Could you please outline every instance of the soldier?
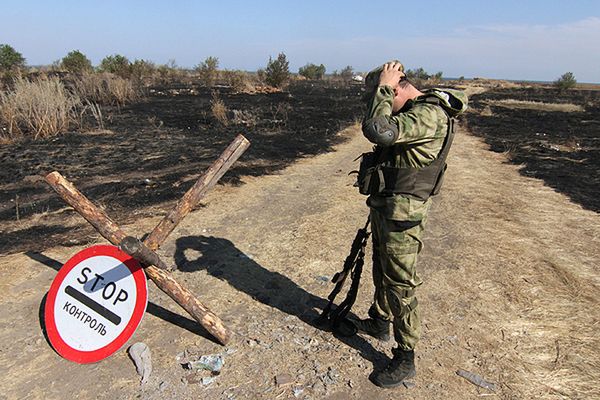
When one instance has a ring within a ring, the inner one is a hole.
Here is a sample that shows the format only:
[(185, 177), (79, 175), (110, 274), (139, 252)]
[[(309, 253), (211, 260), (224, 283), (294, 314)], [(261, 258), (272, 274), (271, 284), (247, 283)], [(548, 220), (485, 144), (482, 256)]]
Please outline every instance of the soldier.
[(446, 166), (445, 162), (454, 134), (453, 123), (455, 117), (465, 111), (467, 104), (466, 95), (459, 91), (448, 89), (419, 90), (407, 79), (401, 62), (392, 61), (370, 72), (366, 79), (368, 106), (362, 125), (363, 135), (374, 144), (374, 165), (369, 166), (366, 179), (358, 179), (363, 186), (361, 193), (368, 194), (367, 204), (370, 208), (373, 237), (373, 279), (375, 287), (374, 301), (369, 311), (369, 319), (350, 319), (355, 328), (352, 333), (361, 332), (382, 340), (390, 340), (389, 329), (392, 323), (397, 347), (392, 350), (393, 358), (384, 370), (372, 372), (370, 378), (376, 385), (386, 388), (398, 386), (406, 379), (415, 376), (414, 349), (421, 335), (421, 319), (415, 291), (422, 283), (416, 270), (417, 256), (423, 247), (422, 236), (431, 202), (431, 197), (439, 191)]

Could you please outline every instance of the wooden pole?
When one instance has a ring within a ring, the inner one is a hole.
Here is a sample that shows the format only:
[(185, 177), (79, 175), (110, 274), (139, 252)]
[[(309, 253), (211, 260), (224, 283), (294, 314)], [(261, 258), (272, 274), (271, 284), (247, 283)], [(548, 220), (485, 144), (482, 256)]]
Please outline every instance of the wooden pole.
[[(222, 344), (227, 344), (231, 337), (231, 333), (223, 324), (219, 317), (200, 302), (189, 290), (182, 286), (168, 273), (154, 266), (149, 266), (145, 268), (147, 274), (163, 292), (167, 294), (183, 308)], [(95, 206), (67, 180), (59, 173), (55, 171), (47, 175), (45, 179), (58, 194), (93, 226), (105, 238), (117, 247), (127, 235), (101, 210)]]
[(165, 216), (161, 222), (157, 225), (145, 240), (144, 243), (150, 250), (156, 250), (179, 223), (193, 208), (198, 202), (217, 182), (231, 166), (245, 151), (249, 147), (250, 143), (243, 135), (238, 135), (222, 154), (185, 194), (169, 214)]

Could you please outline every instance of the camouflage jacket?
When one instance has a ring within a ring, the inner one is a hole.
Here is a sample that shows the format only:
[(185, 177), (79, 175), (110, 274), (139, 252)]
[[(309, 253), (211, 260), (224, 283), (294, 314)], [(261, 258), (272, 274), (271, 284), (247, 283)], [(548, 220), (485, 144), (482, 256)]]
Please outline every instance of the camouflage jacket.
[[(448, 131), (448, 116), (455, 117), (464, 112), (467, 107), (467, 96), (462, 92), (450, 89), (434, 89), (423, 91), (424, 95), (408, 101), (404, 108), (396, 114), (392, 114), (392, 106), (394, 95), (392, 88), (388, 86), (378, 86), (369, 104), (363, 122), (375, 117), (384, 116), (393, 124), (397, 126), (399, 135), (395, 145), (384, 149), (384, 161), (391, 166), (402, 168), (422, 168), (432, 163), (437, 157), (442, 147)], [(429, 208), (431, 199), (423, 201), (399, 195), (395, 196), (387, 196), (371, 195), (366, 202), (372, 208), (382, 213), (389, 219), (397, 220), (416, 221), (424, 219)], [(434, 96), (438, 98), (442, 107), (422, 101), (429, 96)]]

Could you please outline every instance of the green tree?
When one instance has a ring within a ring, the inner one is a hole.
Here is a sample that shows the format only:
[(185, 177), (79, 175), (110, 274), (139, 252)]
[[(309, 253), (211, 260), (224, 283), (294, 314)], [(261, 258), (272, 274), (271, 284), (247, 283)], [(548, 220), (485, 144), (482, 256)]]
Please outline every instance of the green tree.
[(205, 86), (210, 87), (214, 85), (217, 79), (218, 75), (218, 71), (219, 61), (217, 57), (209, 56), (195, 68), (199, 74), (200, 80)]
[(413, 70), (411, 69), (407, 70), (406, 73), (407, 78), (414, 81), (420, 81), (427, 80), (432, 76), (426, 72), (422, 67), (418, 68)]
[(308, 79), (314, 79), (318, 80), (322, 79), (324, 75), (326, 70), (325, 65), (321, 64), (317, 66), (316, 64), (309, 63), (299, 69), (298, 74), (305, 77)]
[(75, 50), (68, 53), (61, 61), (61, 67), (72, 73), (80, 73), (92, 70), (91, 61), (82, 53), (78, 50)]
[(25, 58), (11, 46), (7, 44), (0, 44), (0, 71), (3, 75), (8, 77), (18, 72), (25, 67)]
[(127, 58), (122, 55), (117, 54), (113, 55), (106, 56), (100, 63), (99, 68), (100, 71), (113, 73), (122, 77), (125, 78), (129, 77), (131, 73), (131, 64)]
[(567, 90), (575, 87), (575, 86), (577, 82), (573, 73), (571, 72), (566, 72), (554, 82), (554, 86), (558, 89), (562, 91), (563, 90)]
[(274, 60), (270, 57), (267, 65), (265, 69), (265, 80), (267, 84), (276, 87), (282, 87), (289, 79), (289, 63), (287, 60), (286, 56), (283, 52), (278, 55), (277, 59)]

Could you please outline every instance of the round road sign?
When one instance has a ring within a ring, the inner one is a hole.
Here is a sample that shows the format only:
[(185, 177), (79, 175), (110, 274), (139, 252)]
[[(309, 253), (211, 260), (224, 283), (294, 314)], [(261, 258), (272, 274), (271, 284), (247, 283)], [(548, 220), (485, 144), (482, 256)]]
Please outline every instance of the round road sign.
[(49, 340), (56, 351), (65, 358), (78, 363), (90, 363), (102, 360), (115, 352), (124, 345), (133, 334), (141, 321), (147, 306), (147, 291), (146, 278), (143, 270), (137, 261), (116, 247), (107, 245), (96, 245), (81, 251), (68, 260), (59, 271), (49, 290), (45, 306), (45, 323)]

